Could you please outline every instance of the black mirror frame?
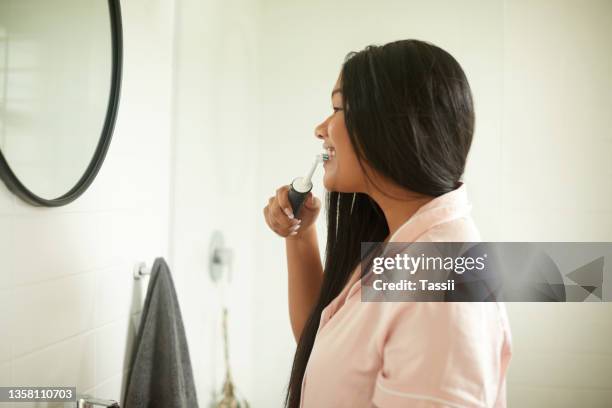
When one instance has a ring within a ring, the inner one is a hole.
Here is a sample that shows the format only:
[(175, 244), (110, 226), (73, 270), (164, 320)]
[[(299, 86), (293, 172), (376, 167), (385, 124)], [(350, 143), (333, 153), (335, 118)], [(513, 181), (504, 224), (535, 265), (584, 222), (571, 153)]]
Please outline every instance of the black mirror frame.
[(0, 177), (8, 187), (8, 189), (24, 201), (34, 206), (57, 207), (69, 204), (85, 192), (95, 178), (103, 163), (110, 144), (116, 120), (119, 103), (122, 71), (123, 49), (122, 23), (121, 19), (120, 0), (108, 0), (111, 29), (112, 57), (112, 67), (110, 91), (105, 120), (95, 152), (85, 172), (74, 186), (66, 194), (54, 199), (45, 199), (35, 194), (22, 184), (11, 169), (0, 149)]

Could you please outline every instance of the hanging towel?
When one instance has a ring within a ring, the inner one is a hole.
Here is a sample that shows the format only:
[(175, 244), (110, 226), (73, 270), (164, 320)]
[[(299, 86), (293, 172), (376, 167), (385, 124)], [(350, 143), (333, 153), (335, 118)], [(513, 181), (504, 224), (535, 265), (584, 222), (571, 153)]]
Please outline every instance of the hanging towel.
[(168, 266), (163, 258), (157, 257), (153, 264), (138, 332), (134, 342), (130, 367), (126, 383), (123, 406), (127, 408), (194, 408), (198, 407), (189, 353), (179, 306), (171, 274)]

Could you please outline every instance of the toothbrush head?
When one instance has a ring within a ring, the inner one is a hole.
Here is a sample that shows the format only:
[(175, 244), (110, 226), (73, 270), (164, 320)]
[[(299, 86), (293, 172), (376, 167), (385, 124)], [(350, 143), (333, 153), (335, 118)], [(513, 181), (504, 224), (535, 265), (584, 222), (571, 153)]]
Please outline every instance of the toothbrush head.
[(322, 162), (323, 161), (328, 161), (329, 159), (329, 154), (327, 153), (323, 153), (319, 155), (318, 156), (318, 160)]

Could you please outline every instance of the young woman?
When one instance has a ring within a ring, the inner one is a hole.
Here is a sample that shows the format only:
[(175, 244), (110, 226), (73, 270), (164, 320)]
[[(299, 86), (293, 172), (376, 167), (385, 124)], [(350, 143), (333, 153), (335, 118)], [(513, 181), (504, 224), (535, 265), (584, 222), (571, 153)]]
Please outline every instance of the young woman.
[(315, 135), (329, 152), (331, 159), (324, 163), (328, 230), (325, 265), (321, 264), (314, 223), (321, 207), (321, 201), (310, 193), (298, 217), (293, 216), (287, 197), (288, 186), (280, 187), (264, 209), (265, 220), (273, 231), (285, 238), (289, 278), (289, 305), (292, 329), (298, 343), (291, 373), (285, 405), (290, 408), (506, 407), (505, 378), (511, 352), (510, 331), (504, 305), (500, 303), (388, 302), (360, 302), (360, 242), (383, 242), (480, 241), (480, 235), (471, 217), (466, 188), (461, 179), (472, 140), (475, 121), (471, 91), (463, 70), (450, 54), (430, 43), (416, 40), (403, 40), (348, 53), (332, 93), (333, 113), (315, 128)]

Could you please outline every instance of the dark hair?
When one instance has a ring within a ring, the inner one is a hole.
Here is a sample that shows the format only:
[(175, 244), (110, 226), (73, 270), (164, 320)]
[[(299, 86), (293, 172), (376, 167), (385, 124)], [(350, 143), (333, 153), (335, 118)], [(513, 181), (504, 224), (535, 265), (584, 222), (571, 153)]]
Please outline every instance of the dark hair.
[[(410, 39), (388, 43), (382, 46), (371, 45), (358, 52), (350, 52), (346, 57), (341, 70), (343, 105), (347, 131), (362, 169), (364, 160), (376, 171), (409, 191), (436, 197), (453, 190), (459, 186), (473, 137), (475, 119), (471, 91), (466, 77), (458, 62), (446, 51), (428, 42)], [(323, 280), (318, 299), (302, 331), (295, 354), (285, 402), (285, 407), (298, 408), (300, 403), (302, 381), (318, 328), (322, 311), (343, 289), (360, 260), (360, 242), (381, 242), (387, 237), (389, 230), (381, 208), (365, 193), (328, 192), (325, 197), (328, 227)]]

